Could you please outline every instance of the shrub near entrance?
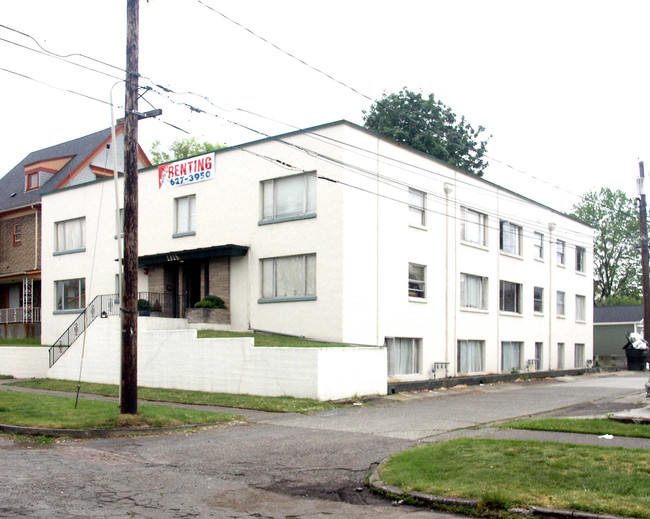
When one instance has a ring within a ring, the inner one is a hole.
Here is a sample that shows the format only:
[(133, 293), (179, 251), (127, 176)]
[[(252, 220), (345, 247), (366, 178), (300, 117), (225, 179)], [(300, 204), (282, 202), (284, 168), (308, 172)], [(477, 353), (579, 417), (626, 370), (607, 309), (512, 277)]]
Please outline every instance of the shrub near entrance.
[(194, 308), (201, 308), (222, 309), (226, 309), (225, 302), (219, 296), (208, 295), (201, 300), (194, 304)]

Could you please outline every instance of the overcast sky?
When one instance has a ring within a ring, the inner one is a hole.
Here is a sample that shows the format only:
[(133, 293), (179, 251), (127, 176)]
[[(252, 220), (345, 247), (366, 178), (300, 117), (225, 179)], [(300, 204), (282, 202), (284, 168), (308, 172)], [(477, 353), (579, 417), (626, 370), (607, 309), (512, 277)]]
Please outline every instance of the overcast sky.
[[(139, 109), (163, 108), (162, 118), (139, 123), (140, 143), (147, 152), (155, 139), (166, 145), (185, 136), (232, 145), (283, 132), (343, 119), (362, 125), (362, 111), (384, 93), (406, 88), (433, 94), (476, 127), (482, 124), (492, 136), (488, 146), (490, 161), (485, 178), (566, 212), (588, 189), (610, 186), (635, 196), (639, 160), (650, 161), (650, 113), (648, 59), (650, 1), (461, 0), (384, 2), (364, 0), (301, 1), (297, 0), (140, 0), (140, 85), (155, 87), (140, 100)], [(4, 174), (30, 152), (111, 126), (109, 100), (112, 85), (117, 117), (123, 116), (126, 25), (126, 0), (23, 0), (0, 3), (0, 174)], [(47, 50), (62, 55), (82, 53), (117, 69), (76, 56), (64, 58), (108, 74), (90, 71), (16, 45), (39, 49), (33, 40), (15, 30), (31, 36)], [(348, 86), (335, 82), (252, 35), (246, 28)], [(183, 103), (209, 111), (211, 115), (195, 113)], [(82, 93), (92, 99), (51, 87)], [(230, 120), (260, 132), (247, 131)], [(243, 29), (214, 10), (243, 25)], [(177, 92), (165, 94), (161, 86)]]

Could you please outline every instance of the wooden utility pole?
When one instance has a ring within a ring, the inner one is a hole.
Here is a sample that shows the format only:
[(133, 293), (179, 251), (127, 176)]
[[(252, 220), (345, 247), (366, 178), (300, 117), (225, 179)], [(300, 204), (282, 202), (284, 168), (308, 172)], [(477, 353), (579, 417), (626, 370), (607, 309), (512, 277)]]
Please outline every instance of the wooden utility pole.
[(125, 108), (124, 163), (124, 271), (122, 286), (121, 328), (122, 366), (121, 372), (120, 413), (125, 414), (137, 414), (137, 301), (138, 287), (137, 283), (138, 267), (138, 118), (137, 110), (138, 90), (138, 59), (139, 49), (138, 45), (139, 21), (139, 0), (127, 0), (127, 30)]
[(649, 261), (648, 244), (646, 199), (644, 189), (644, 164), (642, 160), (639, 164), (640, 176), (638, 180), (638, 191), (640, 199), (639, 207), (640, 211), (641, 252), (642, 274), (644, 317), (644, 339), (650, 343), (650, 286)]

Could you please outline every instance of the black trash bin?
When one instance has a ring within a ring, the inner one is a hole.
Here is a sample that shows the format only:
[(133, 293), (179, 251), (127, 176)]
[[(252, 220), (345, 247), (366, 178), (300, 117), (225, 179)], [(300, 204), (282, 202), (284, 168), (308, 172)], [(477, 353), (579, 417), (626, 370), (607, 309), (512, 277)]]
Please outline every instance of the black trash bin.
[[(645, 371), (648, 360), (648, 351), (647, 343), (640, 338), (636, 339), (636, 334), (630, 338), (631, 333), (628, 337), (628, 342), (623, 348), (626, 354), (627, 366), (627, 371)], [(633, 346), (633, 342), (638, 342), (640, 339), (645, 347), (641, 348), (637, 348)]]

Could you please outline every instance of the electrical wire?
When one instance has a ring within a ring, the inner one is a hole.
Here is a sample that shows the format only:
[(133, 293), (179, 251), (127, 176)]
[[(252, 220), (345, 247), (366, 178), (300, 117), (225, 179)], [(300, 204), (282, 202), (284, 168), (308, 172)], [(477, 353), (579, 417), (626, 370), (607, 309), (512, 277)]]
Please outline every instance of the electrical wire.
[[(411, 207), (411, 205), (408, 200), (403, 199), (392, 196), (360, 187), (353, 184), (321, 175), (317, 175), (317, 178), (361, 191), (375, 196)], [(323, 160), (343, 169), (354, 170), (355, 166), (337, 160), (315, 151), (306, 149), (298, 145), (286, 141), (282, 139), (276, 139), (277, 141), (309, 154), (311, 156)], [(246, 150), (242, 147), (241, 149), (275, 164), (294, 171), (308, 173), (309, 171), (292, 165), (283, 160), (265, 155), (257, 154)], [(561, 237), (572, 242), (564, 245), (569, 249), (577, 247), (591, 251), (593, 248), (592, 243), (578, 240), (564, 235), (559, 231), (555, 233), (556, 239)], [(442, 209), (438, 210), (427, 205), (423, 208), (419, 208), (428, 213), (449, 217), (450, 219), (464, 221), (462, 216), (452, 215), (446, 213)], [(520, 220), (514, 219), (507, 220), (501, 216), (493, 213), (488, 221), (509, 221), (520, 222)], [(535, 237), (534, 232), (524, 231), (524, 226), (516, 225), (520, 230), (520, 237)], [(488, 224), (484, 225), (486, 229), (492, 229), (501, 232), (501, 226), (499, 222), (499, 226), (495, 226)], [(452, 200), (450, 201), (459, 211), (464, 205)], [(538, 225), (538, 228), (546, 232), (545, 228)], [(584, 236), (576, 232), (581, 237), (584, 241)]]
[[(397, 113), (393, 108), (379, 100), (376, 100), (345, 82), (340, 80), (328, 73), (312, 65), (303, 59), (282, 48), (278, 45), (220, 11), (209, 5), (202, 0), (195, 0), (200, 4), (229, 22), (235, 25), (294, 60), (331, 80), (386, 110)], [(478, 157), (479, 161), (482, 155), (491, 161), (501, 164), (511, 170), (524, 175), (549, 186), (577, 197), (583, 199), (583, 196), (569, 191), (549, 182), (539, 178), (513, 166), (486, 153), (484, 153)], [(471, 146), (449, 137), (448, 135), (444, 135), (444, 138), (459, 146), (469, 152), (475, 151)], [(407, 114), (400, 114), (407, 119), (420, 127), (420, 123)], [(429, 129), (431, 132), (439, 137), (443, 137), (438, 133)]]
[[(358, 167), (319, 153), (311, 149), (288, 142), (281, 138), (275, 138), (275, 140), (296, 149), (313, 157), (318, 157), (324, 160), (349, 170), (361, 172), (369, 175), (373, 178), (378, 178), (378, 174)], [(241, 127), (260, 135), (265, 138), (271, 138), (268, 134), (223, 117), (217, 114), (212, 113), (185, 102), (175, 101), (168, 96), (159, 92), (154, 87), (152, 91), (162, 96), (171, 102), (175, 104), (183, 106), (189, 109), (193, 112), (212, 116)], [(501, 214), (509, 219), (508, 221), (521, 222), (522, 218), (515, 215), (507, 215)], [(398, 183), (393, 179), (386, 178), (382, 179), (385, 182)], [(429, 191), (423, 191), (429, 195), (438, 197), (439, 196)], [(455, 177), (444, 177), (448, 180), (456, 182)], [(415, 187), (402, 183), (403, 188)], [(269, 159), (274, 162), (283, 162), (278, 159)], [(519, 197), (509, 196), (517, 201)], [(431, 173), (436, 173), (430, 170), (425, 170)], [(537, 224), (538, 229), (544, 229)], [(491, 215), (497, 217), (496, 212)], [(583, 243), (586, 246), (591, 244)], [(376, 155), (374, 152), (368, 152)], [(432, 158), (428, 157), (429, 161)], [(535, 225), (535, 222), (530, 225)], [(500, 187), (495, 185), (498, 189)]]
[(116, 76), (112, 74), (107, 73), (94, 68), (89, 67), (53, 54), (46, 51), (42, 51), (28, 47), (24, 45), (8, 40), (4, 38), (0, 38), (0, 41), (19, 47), (32, 52), (56, 59), (80, 68), (93, 72), (106, 76), (110, 78), (124, 81), (124, 79)]
[(34, 37), (29, 34), (10, 27), (2, 24), (0, 24), (0, 27), (13, 32), (17, 33), (30, 39), (44, 52), (50, 55), (55, 56), (61, 58), (67, 58), (75, 56), (78, 56), (103, 65), (120, 71), (126, 73), (126, 70), (120, 67), (115, 66), (111, 64), (94, 58), (84, 54), (78, 53), (73, 53), (65, 55), (55, 53), (43, 47)]
[(110, 103), (106, 101), (99, 99), (89, 95), (85, 94), (69, 89), (56, 86), (34, 78), (21, 73), (4, 68), (0, 66), (0, 70), (32, 81), (54, 89), (73, 94), (104, 104), (109, 105)]
[[(74, 56), (78, 56), (124, 72), (124, 69), (80, 53), (73, 53), (65, 55), (55, 53), (45, 48), (31, 35), (1, 24), (0, 27), (17, 33), (30, 39), (36, 43), (43, 52), (0, 38), (0, 41), (5, 41), (26, 49), (60, 59), (76, 66), (114, 78), (116, 77), (65, 59)], [(283, 49), (219, 11), (206, 4), (200, 0), (196, 0), (202, 5), (275, 48), (279, 51), (286, 54), (306, 66), (324, 75), (330, 79), (346, 87), (369, 100), (374, 101), (370, 97), (308, 63)], [(145, 80), (149, 81), (164, 92), (169, 94), (184, 95), (193, 95), (207, 102), (214, 107), (220, 110), (226, 110), (214, 103), (209, 97), (189, 91), (185, 92), (176, 92), (169, 87), (165, 87), (144, 76), (140, 76)], [(222, 117), (216, 114), (211, 114), (188, 103), (175, 102), (176, 104), (184, 106), (194, 112), (206, 114), (221, 118), (230, 124), (234, 124), (254, 133), (268, 137), (268, 135), (236, 122)], [(579, 198), (583, 197), (554, 185), (496, 159), (492, 159), (515, 171), (528, 176), (539, 182), (544, 183), (554, 188), (568, 193)], [(239, 108), (235, 110), (296, 128), (296, 127), (283, 122), (271, 119), (251, 111)], [(175, 125), (161, 119), (162, 123), (184, 132), (190, 133)], [(70, 90), (70, 92), (79, 94), (94, 100), (96, 99)], [(140, 87), (144, 90), (152, 90), (152, 87)], [(39, 81), (27, 76), (22, 76), (35, 81)], [(168, 95), (167, 101), (174, 102)], [(622, 213), (630, 218), (630, 213)], [(58, 88), (46, 83), (42, 83), (48, 86)], [(428, 173), (440, 174), (429, 170)], [(387, 110), (391, 107), (384, 106)], [(455, 142), (461, 146), (462, 143)]]

